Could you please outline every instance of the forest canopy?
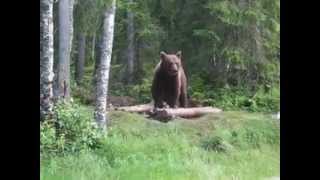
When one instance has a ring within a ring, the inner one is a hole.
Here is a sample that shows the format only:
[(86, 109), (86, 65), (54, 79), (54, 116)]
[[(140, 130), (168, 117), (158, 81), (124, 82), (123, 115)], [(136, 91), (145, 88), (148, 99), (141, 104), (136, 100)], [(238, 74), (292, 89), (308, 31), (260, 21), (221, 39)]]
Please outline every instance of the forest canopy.
[[(114, 35), (111, 62), (108, 96), (128, 96), (141, 103), (147, 103), (151, 101), (150, 88), (153, 76), (153, 69), (159, 61), (159, 54), (161, 50), (171, 54), (182, 50), (182, 60), (188, 81), (188, 93), (190, 98), (206, 105), (215, 106), (228, 110), (242, 109), (252, 111), (279, 111), (280, 97), (280, 0), (154, 0), (116, 0)], [(104, 12), (110, 5), (112, 0), (69, 0), (70, 18), (70, 60), (67, 71), (70, 67), (70, 84), (68, 85), (70, 96), (81, 103), (92, 104), (95, 94), (96, 70), (100, 62)], [(53, 82), (53, 93), (59, 93), (59, 88), (54, 85), (59, 81), (61, 52), (59, 37), (63, 32), (59, 32), (59, 3), (53, 3), (54, 70), (55, 76)]]
[[(256, 0), (252, 1), (244, 0), (148, 0), (138, 0), (130, 1), (118, 0), (115, 24), (115, 34), (110, 75), (110, 95), (128, 95), (136, 99), (140, 102), (147, 102), (151, 100), (150, 87), (153, 75), (153, 69), (159, 60), (159, 51), (165, 51), (171, 53), (181, 50), (185, 70), (187, 74), (189, 85), (189, 93), (191, 97), (210, 105), (230, 109), (243, 109), (265, 111), (278, 111), (280, 98), (279, 92), (280, 68), (280, 0)], [(85, 0), (84, 4), (91, 2), (91, 6), (83, 6), (80, 0), (75, 9), (75, 14), (80, 22), (75, 22), (75, 31), (81, 32), (84, 27), (88, 40), (87, 51), (93, 51), (91, 47), (99, 47), (90, 45), (92, 38), (99, 39), (101, 28), (101, 18), (95, 15), (99, 8), (100, 4)], [(130, 55), (128, 37), (131, 33), (134, 38), (132, 44), (135, 53), (131, 56), (133, 67), (128, 67), (130, 63)], [(94, 58), (90, 58), (90, 53), (87, 53), (87, 74), (91, 72), (94, 62)], [(129, 13), (133, 13), (133, 18), (128, 18)], [(90, 84), (90, 75), (85, 83)], [(134, 28), (129, 27), (130, 21)], [(85, 13), (81, 14), (85, 8)], [(133, 80), (128, 79), (130, 76)]]

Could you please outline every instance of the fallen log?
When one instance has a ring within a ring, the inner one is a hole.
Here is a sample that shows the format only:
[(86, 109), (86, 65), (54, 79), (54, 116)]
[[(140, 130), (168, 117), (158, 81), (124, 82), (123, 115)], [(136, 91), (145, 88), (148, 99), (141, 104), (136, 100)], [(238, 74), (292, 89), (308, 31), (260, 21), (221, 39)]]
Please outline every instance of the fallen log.
[(222, 111), (221, 109), (210, 107), (195, 107), (193, 108), (176, 108), (156, 109), (150, 113), (150, 116), (153, 118), (165, 121), (168, 121), (174, 118), (179, 117), (186, 118), (186, 119), (190, 118), (194, 118), (202, 116), (206, 114), (213, 113), (218, 113)]
[(140, 105), (130, 106), (114, 107), (114, 110), (119, 111), (133, 112), (142, 113), (148, 113), (153, 109), (153, 105), (151, 104), (144, 104)]
[(206, 114), (213, 113), (218, 113), (222, 111), (221, 109), (210, 107), (201, 107), (181, 108), (169, 108), (157, 109), (159, 108), (154, 109), (152, 104), (141, 104), (143, 105), (129, 106), (119, 107), (115, 107), (114, 110), (119, 111), (133, 112), (140, 113), (145, 113), (149, 115), (152, 118), (164, 121), (167, 121), (174, 118), (178, 117), (187, 118), (193, 118), (202, 116)]

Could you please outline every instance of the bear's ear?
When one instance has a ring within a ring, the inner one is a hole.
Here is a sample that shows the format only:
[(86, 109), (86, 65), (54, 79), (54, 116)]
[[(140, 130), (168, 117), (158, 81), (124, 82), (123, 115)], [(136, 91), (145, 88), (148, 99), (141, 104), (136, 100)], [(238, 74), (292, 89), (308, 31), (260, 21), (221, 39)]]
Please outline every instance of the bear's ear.
[(161, 50), (160, 55), (161, 60), (165, 59), (163, 58), (167, 55), (163, 50), (162, 52)]
[(177, 57), (181, 59), (182, 53), (181, 51), (178, 51), (176, 54)]

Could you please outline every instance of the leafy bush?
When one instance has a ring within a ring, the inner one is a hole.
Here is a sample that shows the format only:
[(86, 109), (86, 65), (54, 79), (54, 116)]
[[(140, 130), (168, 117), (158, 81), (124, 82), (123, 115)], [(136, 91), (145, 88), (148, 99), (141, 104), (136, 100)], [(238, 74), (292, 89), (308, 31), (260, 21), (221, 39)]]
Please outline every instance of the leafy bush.
[[(76, 84), (75, 78), (71, 78), (71, 88), (72, 96), (77, 103), (85, 104), (88, 105), (93, 103), (94, 101), (94, 92), (95, 88), (93, 80), (93, 76), (94, 66), (92, 65), (85, 67), (84, 72), (83, 78), (79, 84), (77, 82)], [(74, 72), (72, 75), (74, 76)]]
[(93, 114), (91, 109), (86, 108), (74, 103), (63, 103), (61, 102), (56, 104), (54, 111), (55, 111), (55, 118), (51, 121), (45, 121), (40, 124), (40, 145), (41, 153), (44, 155), (55, 153), (54, 154), (62, 153), (61, 154), (72, 152), (78, 152), (89, 148), (93, 149), (99, 147), (104, 134), (95, 126), (93, 119)]
[(132, 97), (133, 97), (139, 101), (137, 102), (144, 103), (148, 103), (150, 102), (152, 98), (151, 93), (151, 88), (152, 82), (151, 78), (147, 78), (143, 79), (141, 84), (135, 85), (128, 87), (128, 94)]
[[(280, 90), (278, 86), (270, 87), (266, 90), (265, 86), (260, 86), (257, 90), (253, 91), (246, 87), (232, 87), (216, 88), (211, 84), (207, 82), (205, 78), (198, 75), (193, 75), (190, 79), (189, 83), (188, 92), (191, 98), (200, 102), (205, 105), (211, 106), (215, 106), (221, 108), (225, 110), (244, 110), (254, 112), (272, 112), (279, 111), (280, 107)], [(134, 85), (128, 86), (119, 85), (119, 88), (115, 88), (111, 93), (112, 94), (121, 96), (128, 95), (138, 100), (138, 103), (149, 103), (152, 99), (151, 92), (152, 78), (144, 78), (141, 84)]]
[(191, 80), (189, 91), (190, 96), (194, 99), (199, 101), (205, 105), (211, 106), (215, 106), (221, 108), (225, 110), (245, 110), (255, 112), (272, 112), (279, 111), (280, 107), (280, 90), (277, 86), (273, 87), (268, 87), (267, 91), (266, 88), (261, 85), (255, 92), (245, 87), (234, 87), (216, 88), (209, 84), (205, 82), (204, 83), (204, 79), (197, 76), (193, 76)]
[(216, 152), (227, 152), (231, 150), (232, 149), (232, 145), (229, 144), (229, 143), (219, 136), (213, 136), (209, 138), (202, 141), (202, 145), (201, 145), (204, 149), (208, 150), (212, 150)]
[(50, 154), (58, 153), (63, 151), (65, 142), (64, 136), (56, 136), (56, 131), (54, 121), (43, 121), (45, 122), (40, 122), (40, 147), (41, 155), (43, 155), (43, 153)]
[(94, 101), (94, 95), (93, 88), (89, 86), (87, 86), (83, 84), (79, 86), (74, 83), (73, 82), (71, 89), (72, 87), (72, 93), (74, 100), (78, 103), (84, 104), (88, 105), (93, 103)]
[(280, 109), (280, 90), (278, 87), (274, 87), (268, 92), (264, 92), (264, 90), (260, 89), (259, 90), (256, 95), (255, 99), (254, 99), (257, 105), (257, 107), (261, 107), (264, 111), (279, 111)]

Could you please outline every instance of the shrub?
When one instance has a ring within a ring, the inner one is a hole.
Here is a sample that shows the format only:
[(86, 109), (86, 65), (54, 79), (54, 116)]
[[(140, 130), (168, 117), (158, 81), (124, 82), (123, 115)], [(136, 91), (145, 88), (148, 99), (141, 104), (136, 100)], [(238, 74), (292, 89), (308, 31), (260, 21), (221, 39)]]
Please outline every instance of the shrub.
[(193, 78), (195, 82), (191, 82), (190, 86), (191, 86), (189, 93), (192, 98), (195, 99), (205, 105), (211, 106), (215, 106), (221, 108), (225, 110), (245, 110), (253, 112), (272, 112), (279, 111), (280, 107), (280, 90), (277, 86), (273, 87), (266, 91), (264, 87), (260, 87), (254, 92), (247, 88), (243, 87), (235, 87), (215, 88), (210, 85), (204, 85), (201, 79)]
[(64, 136), (56, 136), (56, 130), (54, 126), (54, 121), (43, 121), (45, 122), (40, 122), (40, 147), (41, 155), (43, 155), (43, 153), (50, 154), (61, 152), (63, 151), (64, 147)]
[(205, 150), (219, 152), (228, 152), (232, 149), (232, 145), (231, 145), (221, 137), (219, 136), (213, 136), (206, 139), (202, 140), (201, 145), (201, 147), (205, 149)]
[(73, 97), (76, 102), (79, 103), (87, 105), (93, 104), (94, 100), (94, 95), (93, 88), (89, 86), (85, 86), (84, 84), (80, 85), (80, 86), (73, 83), (71, 88), (72, 88)]
[(148, 78), (149, 79), (145, 78), (146, 79), (143, 79), (141, 84), (130, 86), (132, 87), (128, 87), (128, 94), (132, 97), (136, 99), (140, 103), (149, 103), (152, 99), (151, 93), (152, 79)]
[(40, 143), (41, 153), (44, 155), (57, 154), (61, 153), (62, 154), (72, 152), (78, 152), (89, 148), (93, 149), (99, 147), (99, 146), (104, 135), (95, 125), (93, 119), (93, 112), (88, 108), (83, 107), (75, 103), (64, 103), (60, 102), (55, 105), (54, 111), (55, 115), (54, 120), (42, 122), (40, 125), (40, 136), (41, 134)]

